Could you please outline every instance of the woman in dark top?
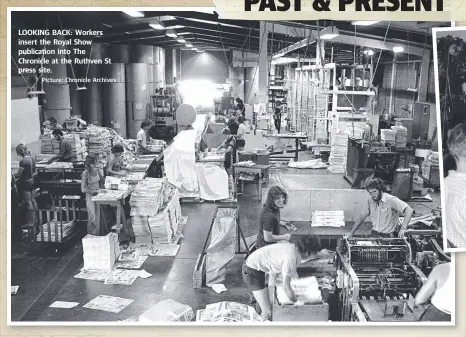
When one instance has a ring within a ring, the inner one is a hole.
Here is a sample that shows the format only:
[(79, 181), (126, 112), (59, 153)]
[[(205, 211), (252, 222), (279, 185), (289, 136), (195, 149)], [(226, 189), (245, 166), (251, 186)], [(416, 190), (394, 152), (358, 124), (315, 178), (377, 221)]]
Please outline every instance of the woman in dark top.
[(31, 224), (37, 225), (35, 222), (35, 218), (33, 212), (28, 212), (33, 209), (39, 209), (34, 195), (34, 176), (36, 173), (36, 166), (35, 161), (30, 154), (26, 146), (20, 143), (16, 148), (17, 155), (22, 157), (22, 158), (19, 164), (19, 168), (15, 176), (18, 180), (18, 184), (19, 194), (21, 201), (18, 206), (19, 213), (25, 208), (28, 214), (28, 223)]
[(225, 155), (224, 165), (225, 169), (230, 176), (232, 172), (233, 150), (235, 146), (235, 139), (231, 134), (230, 130), (228, 129), (224, 129), (222, 133), (226, 138), (224, 142), (217, 148), (220, 149), (224, 149), (226, 150)]
[(236, 98), (235, 100), (236, 102), (236, 106), (235, 110), (241, 115), (245, 118), (245, 107), (244, 103), (240, 98)]
[(237, 117), (232, 114), (229, 119), (227, 123), (227, 125), (232, 135), (236, 135), (238, 131), (239, 125), (238, 120), (237, 122)]
[(269, 190), (265, 204), (264, 204), (260, 214), (259, 225), (259, 231), (255, 247), (260, 248), (279, 241), (289, 241), (291, 234), (286, 234), (280, 235), (280, 226), (284, 227), (288, 230), (292, 230), (288, 223), (281, 221), (280, 214), (280, 210), (287, 204), (288, 196), (285, 190), (278, 186), (272, 186)]
[(123, 146), (119, 144), (116, 144), (112, 149), (112, 156), (109, 158), (106, 169), (106, 175), (108, 175), (118, 177), (124, 176), (126, 173), (123, 169), (124, 163), (123, 165), (122, 155), (124, 151)]
[(278, 133), (280, 133), (281, 123), (282, 110), (281, 107), (281, 102), (277, 101), (279, 102), (276, 102), (276, 105), (273, 117), (274, 117), (274, 121), (275, 129), (276, 127)]

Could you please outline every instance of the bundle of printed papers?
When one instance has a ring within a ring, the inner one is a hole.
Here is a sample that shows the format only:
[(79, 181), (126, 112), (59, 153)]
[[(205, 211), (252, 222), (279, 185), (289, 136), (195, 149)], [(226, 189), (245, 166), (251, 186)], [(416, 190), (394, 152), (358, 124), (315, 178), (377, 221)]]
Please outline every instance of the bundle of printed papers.
[(345, 227), (344, 215), (344, 211), (314, 211), (311, 218), (311, 227)]
[(346, 166), (347, 153), (348, 141), (348, 134), (344, 133), (339, 134), (335, 134), (332, 140), (331, 147), (331, 151), (329, 159), (329, 164), (328, 170), (334, 173), (341, 173), (345, 172)]
[(196, 314), (196, 321), (205, 322), (261, 322), (266, 321), (265, 319), (256, 313), (255, 309), (250, 306), (243, 304), (235, 302), (220, 302), (207, 305), (205, 309), (198, 310)]
[(50, 235), (50, 242), (60, 242), (73, 232), (75, 225), (75, 220), (68, 222), (63, 222), (61, 225), (59, 221), (53, 220), (50, 223), (50, 231), (47, 223), (42, 226), (41, 233), (37, 234), (37, 241), (42, 241), (42, 232), (44, 237), (44, 242), (49, 242), (49, 233)]
[[(322, 298), (318, 283), (316, 278), (314, 276), (310, 277), (292, 279), (290, 283), (291, 287), (295, 294), (297, 300), (306, 304), (317, 304), (322, 303)], [(293, 304), (293, 302), (289, 299), (284, 290), (282, 284), (276, 286), (276, 289), (278, 302), (282, 305)]]
[(168, 299), (160, 302), (155, 305), (142, 314), (139, 318), (139, 322), (147, 323), (164, 322), (180, 322), (191, 321), (194, 317), (193, 309), (190, 306), (179, 303), (170, 299)]
[(132, 193), (130, 201), (131, 209), (131, 216), (155, 216), (162, 205), (168, 199), (169, 195), (168, 183), (166, 178), (146, 178), (139, 182)]
[(118, 235), (114, 233), (110, 233), (105, 236), (98, 236), (88, 235), (82, 239), (84, 265), (84, 269), (94, 269), (96, 270), (103, 269), (107, 270), (112, 268), (120, 255), (120, 250), (119, 246)]

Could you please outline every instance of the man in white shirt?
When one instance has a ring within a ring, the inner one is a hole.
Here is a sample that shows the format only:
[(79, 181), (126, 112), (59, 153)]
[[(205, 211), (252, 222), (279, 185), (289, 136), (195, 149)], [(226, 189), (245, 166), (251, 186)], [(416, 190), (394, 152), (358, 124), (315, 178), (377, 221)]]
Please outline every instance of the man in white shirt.
[(285, 293), (289, 299), (296, 303), (296, 296), (290, 285), (291, 278), (298, 278), (297, 267), (301, 262), (309, 257), (312, 252), (316, 252), (318, 247), (317, 240), (313, 235), (299, 235), (290, 237), (290, 242), (281, 242), (263, 247), (253, 252), (245, 261), (242, 268), (243, 279), (259, 305), (261, 310), (261, 315), (267, 319), (270, 319), (272, 312), (272, 306), (269, 291), (266, 285), (266, 273), (269, 273), (269, 286), (274, 286), (276, 277), (281, 273), (283, 280), (283, 288)]
[[(384, 192), (384, 182), (380, 179), (376, 178), (367, 181), (365, 187), (371, 197), (365, 204), (359, 216), (356, 220), (352, 229), (345, 237), (350, 237), (354, 235), (357, 230), (362, 224), (367, 217), (371, 217), (372, 225), (371, 237), (390, 238), (398, 231), (398, 237), (403, 237), (409, 223), (413, 214), (412, 208), (407, 204), (398, 198), (394, 196)], [(399, 226), (399, 215), (403, 215), (404, 219), (400, 229)]]
[(450, 132), (447, 143), (450, 154), (455, 159), (456, 165), (456, 170), (450, 170), (447, 177), (444, 180), (445, 209), (446, 227), (446, 234), (448, 242), (455, 248), (466, 248), (466, 196), (465, 192), (466, 182), (466, 123), (462, 123), (454, 127)]

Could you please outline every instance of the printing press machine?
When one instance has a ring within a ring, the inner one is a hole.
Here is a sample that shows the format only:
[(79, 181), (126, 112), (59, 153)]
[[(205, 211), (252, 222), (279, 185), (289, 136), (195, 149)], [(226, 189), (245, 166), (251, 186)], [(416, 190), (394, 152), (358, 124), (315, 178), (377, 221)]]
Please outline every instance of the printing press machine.
[(337, 250), (336, 262), (337, 268), (337, 286), (339, 290), (339, 301), (342, 312), (341, 321), (356, 321), (395, 322), (418, 321), (425, 310), (423, 306), (419, 307), (414, 307), (414, 297), (427, 279), (426, 275), (413, 263), (411, 246), (405, 238), (344, 238)]

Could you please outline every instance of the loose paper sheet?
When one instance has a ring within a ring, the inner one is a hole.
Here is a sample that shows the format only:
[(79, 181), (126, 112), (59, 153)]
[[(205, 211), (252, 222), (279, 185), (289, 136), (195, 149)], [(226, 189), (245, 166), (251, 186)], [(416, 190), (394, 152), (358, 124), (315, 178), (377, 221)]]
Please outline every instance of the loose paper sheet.
[(58, 301), (56, 301), (51, 305), (49, 306), (52, 308), (64, 308), (69, 309), (74, 308), (80, 304), (77, 302)]
[(119, 313), (121, 311), (134, 301), (133, 300), (103, 295), (99, 295), (99, 296), (95, 298), (85, 305), (84, 304), (84, 308), (98, 310), (115, 313)]

